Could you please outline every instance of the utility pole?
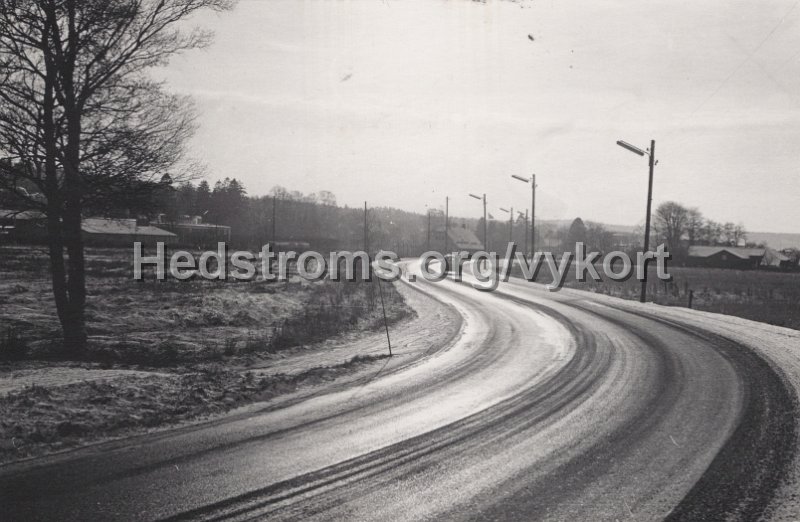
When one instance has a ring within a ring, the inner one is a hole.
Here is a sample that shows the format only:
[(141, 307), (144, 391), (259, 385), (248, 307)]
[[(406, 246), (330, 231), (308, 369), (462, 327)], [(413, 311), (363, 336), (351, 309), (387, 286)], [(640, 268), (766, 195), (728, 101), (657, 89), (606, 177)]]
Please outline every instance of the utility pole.
[(429, 207), (427, 214), (428, 221), (427, 226), (427, 246), (426, 251), (430, 251), (431, 228), (431, 210)]
[(390, 358), (392, 355), (392, 350), (389, 331), (388, 329), (388, 325), (383, 295), (381, 278), (378, 276), (378, 282), (380, 298), (382, 307), (383, 317), (388, 347)]
[[(385, 331), (387, 339), (388, 348), (390, 358), (392, 355), (392, 351), (390, 337), (383, 293), (382, 288), (382, 281), (379, 275), (377, 279), (384, 323)], [(367, 220), (368, 210), (367, 203), (365, 200), (364, 209), (364, 251), (367, 253), (368, 265), (366, 269), (371, 272), (371, 258), (368, 249), (368, 231)]]
[(527, 256), (528, 252), (528, 229), (527, 231), (528, 223), (528, 211), (526, 208), (525, 217), (525, 231), (524, 235), (525, 253)]
[(471, 193), (469, 193), (469, 196), (477, 200), (482, 201), (483, 205), (483, 226), (484, 230), (483, 239), (483, 246), (484, 250), (488, 252), (487, 237), (488, 237), (487, 230), (487, 205), (486, 196), (485, 192), (482, 197)]
[(443, 255), (446, 255), (448, 250), (448, 243), (449, 221), (449, 196), (447, 196), (446, 199), (445, 222), (444, 246), (444, 250)]
[[(652, 195), (654, 168), (657, 162), (655, 158), (655, 140), (651, 140), (651, 146), (648, 152), (622, 140), (618, 140), (617, 145), (640, 156), (648, 155), (649, 159), (648, 163), (649, 167), (648, 192), (647, 199), (644, 244), (644, 252), (649, 252), (649, 243), (651, 216)], [(641, 286), (640, 302), (646, 302), (647, 279), (646, 263), (643, 259), (644, 266), (644, 271)]]
[(535, 253), (535, 205), (536, 183), (536, 176), (534, 173), (531, 180), (532, 190), (531, 215), (531, 258), (532, 260)]
[(276, 213), (277, 197), (273, 194), (272, 203), (272, 242), (274, 243), (276, 240)]
[(513, 205), (510, 209), (509, 231), (509, 242), (510, 244), (513, 240), (513, 222), (514, 218), (513, 209)]
[(536, 175), (532, 174), (530, 179), (514, 174), (510, 177), (522, 182), (531, 184), (531, 221), (530, 244), (531, 260), (535, 252), (535, 204), (536, 182)]
[[(649, 243), (651, 216), (651, 210), (654, 168), (655, 164), (655, 140), (651, 140), (651, 144), (649, 156), (649, 170), (648, 191), (646, 211), (645, 236), (644, 243), (644, 251), (645, 253), (649, 251)], [(641, 290), (640, 302), (646, 302), (647, 278), (647, 263), (643, 259), (644, 267), (644, 276), (642, 281)]]
[(483, 212), (484, 224), (483, 222), (484, 228), (484, 248), (487, 253), (489, 248), (487, 241), (488, 236), (487, 233), (488, 230), (487, 225), (487, 208), (486, 195), (484, 192), (483, 197)]

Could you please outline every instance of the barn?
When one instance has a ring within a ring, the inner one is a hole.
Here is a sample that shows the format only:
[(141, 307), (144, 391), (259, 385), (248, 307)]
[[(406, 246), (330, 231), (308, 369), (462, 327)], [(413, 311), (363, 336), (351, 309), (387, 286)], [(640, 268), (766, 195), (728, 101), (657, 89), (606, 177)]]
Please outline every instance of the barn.
[(760, 265), (764, 268), (775, 270), (788, 270), (794, 268), (792, 260), (789, 256), (779, 251), (769, 248), (765, 248), (765, 254)]
[(722, 246), (690, 246), (688, 251), (687, 264), (689, 266), (712, 268), (724, 268), (745, 270), (758, 268), (761, 264), (765, 256), (765, 248), (753, 248)]
[[(455, 224), (448, 227), (447, 232), (448, 241), (447, 242), (447, 248), (449, 252), (456, 251), (466, 251), (473, 254), (484, 249), (483, 245), (473, 231), (464, 224), (459, 225)], [(432, 239), (444, 249), (444, 237), (444, 227), (440, 227), (435, 230)]]
[(177, 236), (177, 243), (182, 246), (197, 248), (207, 248), (216, 247), (218, 242), (224, 242), (229, 243), (231, 239), (231, 227), (227, 226), (207, 223), (202, 223), (202, 216), (181, 216), (178, 220), (169, 221), (164, 214), (160, 214), (155, 221), (150, 223), (151, 226), (157, 227), (173, 233)]
[(21, 210), (0, 209), (0, 243), (45, 243), (47, 238), (46, 217), (42, 212), (34, 210), (19, 211)]
[(178, 237), (174, 233), (152, 226), (140, 226), (135, 219), (85, 218), (82, 223), (82, 234), (85, 245), (94, 246), (108, 246), (133, 247), (133, 242), (140, 242), (145, 246), (154, 247), (159, 241), (168, 246), (176, 245)]

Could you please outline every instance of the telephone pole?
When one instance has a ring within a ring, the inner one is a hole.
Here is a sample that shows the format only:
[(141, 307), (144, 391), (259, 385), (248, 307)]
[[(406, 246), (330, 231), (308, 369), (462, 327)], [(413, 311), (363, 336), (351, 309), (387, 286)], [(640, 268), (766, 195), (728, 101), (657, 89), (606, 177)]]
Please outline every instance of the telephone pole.
[[(651, 140), (651, 144), (649, 158), (649, 170), (648, 191), (646, 211), (645, 237), (644, 242), (644, 253), (649, 252), (650, 225), (651, 221), (651, 208), (652, 200), (653, 178), (655, 162), (655, 140)], [(640, 300), (642, 303), (646, 302), (647, 276), (647, 263), (643, 259), (644, 267), (644, 277), (642, 282)]]
[(277, 197), (273, 194), (272, 203), (272, 242), (274, 243), (276, 240), (276, 213)]
[(535, 232), (534, 234), (535, 227), (534, 223), (535, 219), (535, 210), (536, 188), (536, 176), (534, 173), (531, 180), (532, 190), (531, 213), (531, 253), (532, 259), (535, 252)]
[(487, 207), (486, 194), (484, 193), (482, 197), (471, 193), (469, 193), (469, 196), (480, 201), (482, 201), (483, 205), (483, 229), (484, 227), (483, 242), (484, 242), (483, 247), (485, 251), (488, 251), (487, 240)]
[(484, 249), (488, 252), (489, 247), (488, 246), (488, 239), (487, 216), (487, 208), (486, 195), (484, 192), (483, 197), (483, 216), (484, 222), (483, 220), (484, 230)]
[[(381, 278), (379, 275), (377, 279), (384, 323), (385, 331), (387, 339), (388, 349), (390, 358), (392, 355), (392, 350), (389, 331), (384, 299), (382, 288), (382, 283)], [(368, 235), (367, 218), (368, 210), (367, 203), (365, 200), (364, 209), (364, 251), (367, 253), (368, 265), (366, 269), (371, 272), (371, 258), (368, 251)]]
[(525, 221), (524, 240), (525, 250), (526, 256), (528, 253), (528, 229), (527, 231), (528, 223), (528, 211), (526, 208), (525, 217)]
[(448, 250), (448, 243), (449, 221), (449, 196), (446, 197), (445, 221), (444, 247), (444, 251), (443, 254), (446, 255)]
[[(651, 147), (647, 152), (622, 140), (618, 140), (616, 144), (640, 156), (648, 155), (649, 174), (645, 229), (644, 244), (644, 252), (649, 252), (649, 240), (650, 234), (651, 212), (652, 196), (654, 169), (657, 162), (655, 158), (655, 140), (651, 140)], [(646, 261), (642, 260), (645, 265), (641, 285), (640, 302), (646, 302), (647, 279)]]
[(429, 208), (427, 212), (427, 236), (426, 251), (430, 251), (431, 228), (431, 209)]
[(531, 230), (530, 234), (531, 256), (533, 256), (535, 252), (535, 212), (536, 186), (536, 175), (533, 173), (530, 179), (514, 174), (512, 174), (511, 177), (522, 182), (531, 184)]

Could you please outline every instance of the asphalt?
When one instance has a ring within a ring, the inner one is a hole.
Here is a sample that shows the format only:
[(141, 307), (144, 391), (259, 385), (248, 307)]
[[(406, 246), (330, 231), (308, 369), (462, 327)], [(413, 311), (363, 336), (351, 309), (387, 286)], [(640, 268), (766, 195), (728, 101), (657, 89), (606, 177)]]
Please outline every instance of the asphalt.
[(620, 309), (586, 295), (549, 293), (536, 286), (514, 281), (489, 294), (451, 281), (433, 284), (419, 280), (412, 285), (454, 306), (464, 318), (460, 335), (448, 349), (436, 351), (382, 377), (281, 408), (173, 432), (91, 447), (55, 457), (0, 468), (0, 503), (3, 520), (216, 520), (220, 519), (321, 520), (685, 520), (754, 519), (768, 514), (771, 499), (786, 477), (796, 447), (798, 408), (794, 393), (779, 371), (752, 351), (724, 337), (641, 312)]

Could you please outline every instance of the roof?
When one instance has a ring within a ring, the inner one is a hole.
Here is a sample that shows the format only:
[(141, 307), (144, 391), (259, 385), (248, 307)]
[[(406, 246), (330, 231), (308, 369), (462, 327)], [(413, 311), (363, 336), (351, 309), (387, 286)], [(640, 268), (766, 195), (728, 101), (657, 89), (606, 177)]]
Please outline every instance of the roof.
[(771, 266), (778, 267), (785, 263), (791, 262), (791, 258), (780, 252), (770, 248), (767, 248), (762, 263), (763, 264)]
[(740, 247), (718, 246), (689, 246), (688, 256), (692, 257), (708, 258), (721, 252), (728, 253), (738, 258), (747, 260), (753, 257), (763, 257), (765, 253), (765, 249), (761, 248), (748, 248)]
[(230, 226), (213, 224), (205, 223), (184, 223), (179, 222), (177, 223), (159, 223), (163, 226), (178, 229), (194, 229), (198, 230), (211, 229), (230, 229)]
[(138, 226), (135, 219), (118, 219), (96, 218), (87, 218), (82, 221), (82, 232), (90, 234), (113, 234), (124, 235), (147, 236), (178, 237), (174, 233), (152, 226)]
[(22, 210), (0, 209), (0, 219), (30, 220), (39, 219), (43, 219), (46, 217), (44, 213), (40, 211), (34, 210)]
[(450, 226), (448, 229), (448, 239), (453, 242), (454, 246), (459, 249), (472, 250), (483, 250), (483, 245), (471, 229), (461, 226)]

